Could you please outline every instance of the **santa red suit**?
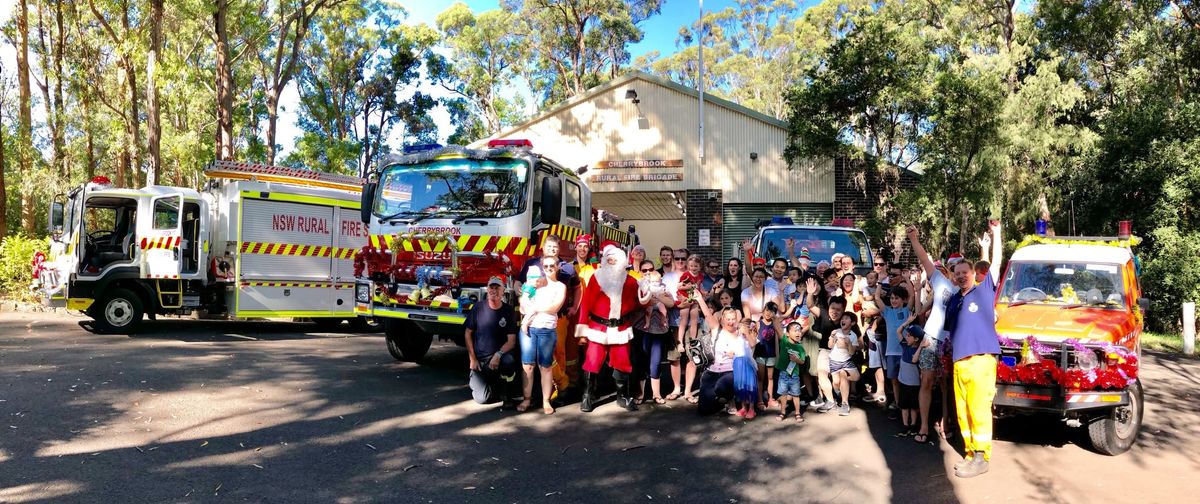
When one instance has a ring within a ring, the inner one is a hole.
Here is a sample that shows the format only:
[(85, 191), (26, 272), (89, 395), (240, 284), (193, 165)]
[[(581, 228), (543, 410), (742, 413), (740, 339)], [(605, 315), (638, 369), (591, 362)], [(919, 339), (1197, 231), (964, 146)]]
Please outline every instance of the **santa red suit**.
[(637, 281), (630, 277), (625, 269), (628, 262), (625, 252), (612, 243), (603, 247), (601, 263), (584, 289), (580, 308), (576, 336), (589, 340), (583, 369), (586, 373), (584, 397), (580, 408), (585, 412), (591, 411), (596, 399), (596, 375), (600, 372), (606, 358), (614, 371), (614, 377), (617, 385), (618, 405), (630, 410), (636, 410), (629, 384), (629, 375), (632, 371), (629, 343), (633, 336), (632, 329), (633, 315), (640, 306), (637, 293), (638, 287)]

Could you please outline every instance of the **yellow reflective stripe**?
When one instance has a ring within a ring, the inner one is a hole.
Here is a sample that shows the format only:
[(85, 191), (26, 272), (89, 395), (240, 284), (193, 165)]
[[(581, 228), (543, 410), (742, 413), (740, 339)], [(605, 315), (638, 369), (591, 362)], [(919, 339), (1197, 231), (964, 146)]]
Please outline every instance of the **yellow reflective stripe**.
[[(429, 313), (420, 313), (415, 315), (421, 315), (416, 318), (411, 317), (408, 312), (394, 310), (380, 307), (376, 307), (371, 313), (371, 316), (387, 318), (398, 318), (416, 320), (428, 322), (435, 322), (453, 324), (461, 324), (465, 323), (465, 316), (459, 315), (444, 315)], [(426, 317), (437, 317), (433, 320)]]
[(357, 317), (353, 311), (340, 312), (326, 311), (280, 310), (282, 311), (261, 310), (239, 311), (236, 316), (244, 318), (255, 317), (267, 318), (270, 317), (295, 317), (318, 318), (328, 317), (333, 318), (350, 318)]
[[(272, 192), (268, 192), (266, 198), (262, 197), (263, 192), (253, 191), (242, 191), (241, 194), (244, 198), (263, 200), (281, 201), (329, 206), (333, 206), (350, 209), (358, 210), (361, 206), (360, 202), (356, 200), (342, 200), (333, 198), (313, 196)], [(335, 185), (334, 188), (342, 188)]]
[(66, 304), (68, 309), (84, 311), (88, 309), (94, 303), (94, 299), (90, 298), (68, 298)]

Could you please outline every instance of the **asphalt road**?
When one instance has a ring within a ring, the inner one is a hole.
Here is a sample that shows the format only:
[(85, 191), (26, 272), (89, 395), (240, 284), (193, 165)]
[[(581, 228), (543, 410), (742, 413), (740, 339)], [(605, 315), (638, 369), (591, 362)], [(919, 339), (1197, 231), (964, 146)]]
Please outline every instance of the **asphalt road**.
[(423, 364), (392, 361), (378, 335), (321, 333), (306, 324), (159, 321), (135, 337), (90, 334), (79, 326), (80, 319), (62, 315), (0, 313), (0, 502), (690, 502), (1178, 502), (1200, 494), (1200, 391), (1200, 362), (1150, 353), (1144, 360), (1147, 400), (1144, 433), (1133, 450), (1116, 458), (1090, 452), (1083, 433), (1050, 420), (1020, 419), (1001, 422), (991, 473), (972, 480), (956, 480), (950, 466), (959, 459), (951, 445), (923, 446), (892, 437), (898, 426), (877, 409), (854, 409), (850, 417), (811, 413), (804, 425), (764, 415), (749, 423), (735, 417), (700, 417), (683, 401), (630, 414), (609, 403), (587, 416), (572, 405), (547, 418), (539, 412), (518, 414), (472, 403), (466, 390), (466, 351), (438, 341)]

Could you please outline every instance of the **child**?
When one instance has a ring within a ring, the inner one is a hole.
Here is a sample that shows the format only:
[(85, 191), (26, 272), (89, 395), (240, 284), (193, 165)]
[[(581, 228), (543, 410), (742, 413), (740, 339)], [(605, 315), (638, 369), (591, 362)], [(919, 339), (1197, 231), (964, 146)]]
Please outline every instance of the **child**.
[(865, 283), (862, 284), (860, 291), (860, 298), (862, 303), (863, 311), (877, 311), (878, 307), (876, 300), (876, 294), (878, 290), (878, 274), (873, 270), (868, 272), (865, 278)]
[(798, 313), (800, 308), (805, 307), (806, 297), (805, 286), (801, 284), (803, 276), (799, 268), (795, 267), (790, 267), (784, 281), (782, 294), (784, 303), (782, 315), (784, 319), (794, 319), (799, 317)]
[(739, 335), (743, 338), (743, 342), (735, 352), (733, 363), (734, 397), (738, 409), (736, 413), (749, 421), (756, 416), (755, 403), (755, 397), (758, 393), (757, 372), (755, 362), (752, 356), (752, 347), (756, 337), (753, 330), (753, 320), (745, 318), (739, 323)]
[(866, 327), (865, 336), (868, 355), (868, 374), (873, 374), (875, 378), (874, 390), (872, 394), (865, 395), (862, 399), (864, 403), (877, 403), (882, 404), (886, 402), (886, 392), (885, 377), (883, 366), (882, 346), (877, 337), (879, 326), (879, 317), (870, 317)]
[(895, 437), (908, 437), (918, 433), (918, 397), (920, 382), (918, 363), (918, 351), (924, 338), (924, 331), (920, 326), (909, 325), (903, 333), (902, 348), (902, 357), (899, 376), (900, 386), (899, 404), (903, 428)]
[(830, 371), (834, 387), (841, 391), (841, 403), (839, 407), (839, 416), (846, 416), (850, 415), (849, 396), (851, 382), (856, 382), (860, 376), (858, 371), (851, 361), (859, 340), (857, 333), (858, 317), (852, 312), (847, 311), (843, 313), (839, 321), (839, 328), (834, 330), (829, 341), (830, 350)]
[(780, 321), (777, 315), (778, 307), (775, 302), (768, 302), (764, 308), (756, 329), (756, 342), (754, 346), (754, 355), (758, 368), (758, 382), (765, 393), (767, 401), (765, 405), (762, 392), (757, 395), (758, 407), (762, 409), (774, 406), (774, 401), (771, 397), (775, 382), (773, 371), (777, 364), (779, 335), (783, 332)]
[(662, 274), (656, 271), (650, 271), (643, 274), (639, 292), (639, 297), (644, 297), (649, 299), (649, 303), (645, 306), (647, 319), (651, 316), (653, 311), (657, 310), (665, 320), (667, 316), (667, 308), (656, 296), (665, 290), (665, 286), (662, 281)]
[(680, 308), (677, 341), (684, 346), (691, 338), (696, 338), (700, 316), (699, 302), (705, 302), (702, 298), (699, 288), (701, 281), (701, 275), (685, 270), (679, 277), (676, 295), (677, 304), (682, 305), (686, 299), (693, 301), (691, 306)]
[(781, 422), (786, 419), (787, 407), (789, 400), (793, 403), (795, 412), (795, 422), (804, 422), (803, 412), (806, 408), (801, 407), (800, 400), (801, 386), (801, 374), (806, 374), (805, 363), (807, 353), (802, 345), (803, 333), (803, 326), (801, 322), (793, 321), (787, 325), (786, 337), (780, 338), (779, 345), (779, 358), (776, 364), (778, 371), (778, 390), (780, 411), (778, 418)]
[(909, 307), (909, 294), (904, 285), (897, 285), (892, 288), (889, 301), (889, 306), (885, 306), (882, 311), (887, 333), (884, 337), (885, 341), (884, 362), (885, 373), (891, 384), (893, 395), (893, 406), (898, 406), (897, 402), (900, 392), (899, 371), (902, 358), (902, 349), (900, 343), (903, 327), (910, 319), (911, 311)]

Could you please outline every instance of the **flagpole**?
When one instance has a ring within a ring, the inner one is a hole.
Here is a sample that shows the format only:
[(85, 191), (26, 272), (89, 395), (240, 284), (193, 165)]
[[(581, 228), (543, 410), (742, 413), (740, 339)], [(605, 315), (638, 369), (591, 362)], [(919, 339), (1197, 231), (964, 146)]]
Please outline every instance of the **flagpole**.
[(699, 8), (700, 20), (699, 18), (698, 57), (699, 62), (697, 79), (699, 95), (699, 160), (701, 165), (704, 165), (705, 155), (705, 108), (704, 93), (705, 89), (704, 78), (704, 64), (703, 51), (704, 31), (703, 15), (704, 11), (703, 6), (703, 0), (699, 0)]

